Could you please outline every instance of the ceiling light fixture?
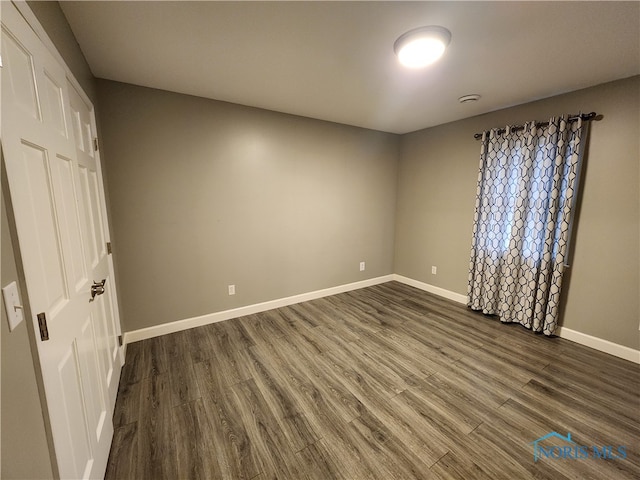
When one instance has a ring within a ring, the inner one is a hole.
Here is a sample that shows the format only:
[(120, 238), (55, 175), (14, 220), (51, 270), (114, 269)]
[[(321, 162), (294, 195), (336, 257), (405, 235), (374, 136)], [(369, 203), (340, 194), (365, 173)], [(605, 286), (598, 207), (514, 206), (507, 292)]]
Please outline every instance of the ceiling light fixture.
[(409, 31), (400, 36), (394, 44), (394, 51), (402, 65), (411, 68), (421, 68), (433, 63), (441, 57), (451, 40), (451, 32), (442, 26), (424, 26)]

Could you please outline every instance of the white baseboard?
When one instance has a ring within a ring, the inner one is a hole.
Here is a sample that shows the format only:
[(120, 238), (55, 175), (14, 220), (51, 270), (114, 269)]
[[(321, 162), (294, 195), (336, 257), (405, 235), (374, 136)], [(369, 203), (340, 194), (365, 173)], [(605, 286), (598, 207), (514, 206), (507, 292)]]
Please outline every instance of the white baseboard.
[[(451, 300), (463, 304), (467, 304), (467, 296), (400, 275), (392, 274), (366, 280), (269, 301), (214, 313), (167, 323), (125, 333), (123, 337), (125, 349), (127, 344), (145, 339), (189, 329), (238, 317), (257, 313), (290, 305), (392, 281), (396, 281)], [(635, 363), (640, 365), (640, 351), (561, 326), (558, 330), (558, 336), (565, 339), (615, 356)]]
[(586, 334), (564, 327), (559, 327), (557, 336), (574, 342), (615, 356), (635, 363), (640, 365), (640, 350), (637, 350)]
[[(640, 351), (596, 337), (563, 327), (559, 327), (557, 334), (560, 337), (594, 349), (635, 363), (640, 365)], [(466, 305), (469, 297), (400, 275), (394, 274), (392, 279), (417, 288), (449, 299)]]
[(341, 293), (384, 283), (394, 280), (393, 275), (392, 274), (329, 288), (264, 302), (190, 318), (162, 324), (124, 333), (123, 339), (125, 344), (159, 336), (243, 316), (257, 313)]
[(392, 279), (394, 280), (419, 289), (451, 300), (466, 305), (468, 302), (468, 297), (464, 295), (435, 286), (400, 275), (394, 274)]

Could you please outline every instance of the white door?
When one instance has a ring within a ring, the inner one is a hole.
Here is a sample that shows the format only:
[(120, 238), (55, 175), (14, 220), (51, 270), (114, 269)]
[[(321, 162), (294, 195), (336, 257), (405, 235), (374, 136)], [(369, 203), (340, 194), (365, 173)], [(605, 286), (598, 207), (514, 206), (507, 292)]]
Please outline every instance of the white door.
[[(10, 2), (2, 2), (2, 146), (32, 318), (37, 336), (37, 345), (58, 469), (62, 478), (103, 478), (113, 434), (112, 415), (121, 367), (117, 336), (119, 331), (114, 286), (106, 244), (108, 240), (99, 157), (94, 150), (95, 126), (93, 109), (67, 78), (64, 68), (44, 45)], [(93, 288), (96, 293), (104, 292), (90, 302), (92, 285), (104, 279), (104, 287)]]
[(101, 173), (97, 150), (94, 146), (94, 139), (97, 138), (93, 108), (84, 100), (72, 84), (68, 83), (68, 87), (79, 174), (81, 198), (80, 202), (84, 207), (84, 221), (87, 227), (87, 232), (84, 243), (86, 250), (86, 260), (90, 265), (90, 269), (93, 273), (91, 279), (104, 281), (104, 294), (93, 298), (92, 313), (96, 318), (99, 352), (109, 404), (113, 406), (116, 399), (120, 370), (118, 337), (119, 333), (115, 295), (116, 290), (107, 249), (109, 241)]

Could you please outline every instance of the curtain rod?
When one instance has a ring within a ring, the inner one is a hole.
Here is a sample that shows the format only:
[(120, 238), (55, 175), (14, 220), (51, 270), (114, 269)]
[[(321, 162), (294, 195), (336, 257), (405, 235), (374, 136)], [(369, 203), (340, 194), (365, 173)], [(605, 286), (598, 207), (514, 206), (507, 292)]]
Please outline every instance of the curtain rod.
[[(578, 120), (580, 117), (584, 120), (589, 120), (593, 119), (597, 116), (596, 112), (591, 112), (587, 114), (575, 115), (569, 116), (568, 121), (571, 122)], [(519, 131), (524, 129), (526, 127), (523, 125), (519, 125), (511, 127), (511, 132)], [(548, 126), (549, 122), (539, 122), (541, 123), (536, 123), (536, 127), (541, 127)], [(477, 133), (473, 135), (476, 140), (482, 138), (483, 133)], [(496, 133), (501, 134), (506, 133), (506, 129), (501, 129)]]

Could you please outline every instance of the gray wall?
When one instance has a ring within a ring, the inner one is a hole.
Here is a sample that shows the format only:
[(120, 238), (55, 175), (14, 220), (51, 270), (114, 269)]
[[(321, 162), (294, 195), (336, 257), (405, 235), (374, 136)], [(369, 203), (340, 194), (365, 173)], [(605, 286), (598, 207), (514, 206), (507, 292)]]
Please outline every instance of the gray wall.
[[(507, 124), (519, 124), (533, 119), (544, 120), (557, 114), (595, 111), (604, 115), (603, 120), (591, 122), (590, 140), (583, 172), (583, 191), (575, 235), (573, 261), (564, 285), (565, 305), (562, 326), (632, 348), (639, 348), (640, 200), (640, 143), (639, 139), (640, 77), (635, 77), (427, 129), (403, 136), (400, 155), (395, 246), (395, 273), (466, 295), (469, 254), (480, 145), (472, 136), (486, 129)], [(431, 275), (431, 265), (438, 266), (437, 275)]]
[[(499, 125), (514, 124), (562, 113), (594, 110), (604, 115), (604, 120), (592, 122), (583, 178), (583, 194), (577, 219), (574, 258), (565, 280), (563, 324), (567, 328), (638, 349), (640, 224), (638, 116), (639, 76), (400, 136), (391, 135), (107, 81), (97, 83), (114, 218), (116, 264), (119, 268), (123, 331), (127, 331), (346, 283), (393, 272), (465, 295), (479, 148), (472, 134)], [(364, 275), (356, 269), (360, 259), (368, 262)], [(235, 284), (238, 294), (227, 296), (227, 284)], [(430, 274), (432, 264), (439, 268), (436, 276)], [(390, 251), (396, 253), (391, 266)]]
[[(26, 319), (14, 332), (9, 332), (4, 306), (2, 306), (1, 400), (0, 412), (1, 432), (1, 468), (0, 477), (4, 479), (51, 478), (53, 470), (48, 448), (46, 433), (36, 376), (36, 372), (27, 330)], [(85, 91), (93, 100), (95, 92), (94, 79), (65, 18), (57, 2), (28, 2), (29, 6), (43, 26)], [(1, 239), (2, 254), (1, 261), (1, 285), (4, 286), (17, 279), (16, 256), (11, 239), (12, 226), (7, 221), (5, 198), (6, 192), (3, 184)], [(21, 291), (24, 292), (24, 286), (20, 285)]]
[[(103, 149), (107, 158), (114, 234), (114, 258), (118, 267), (123, 330), (128, 331), (371, 278), (392, 273), (398, 136), (135, 86), (100, 80), (98, 86)], [(228, 296), (227, 285), (236, 285), (236, 296)], [(366, 261), (366, 271), (359, 272), (359, 261)]]

